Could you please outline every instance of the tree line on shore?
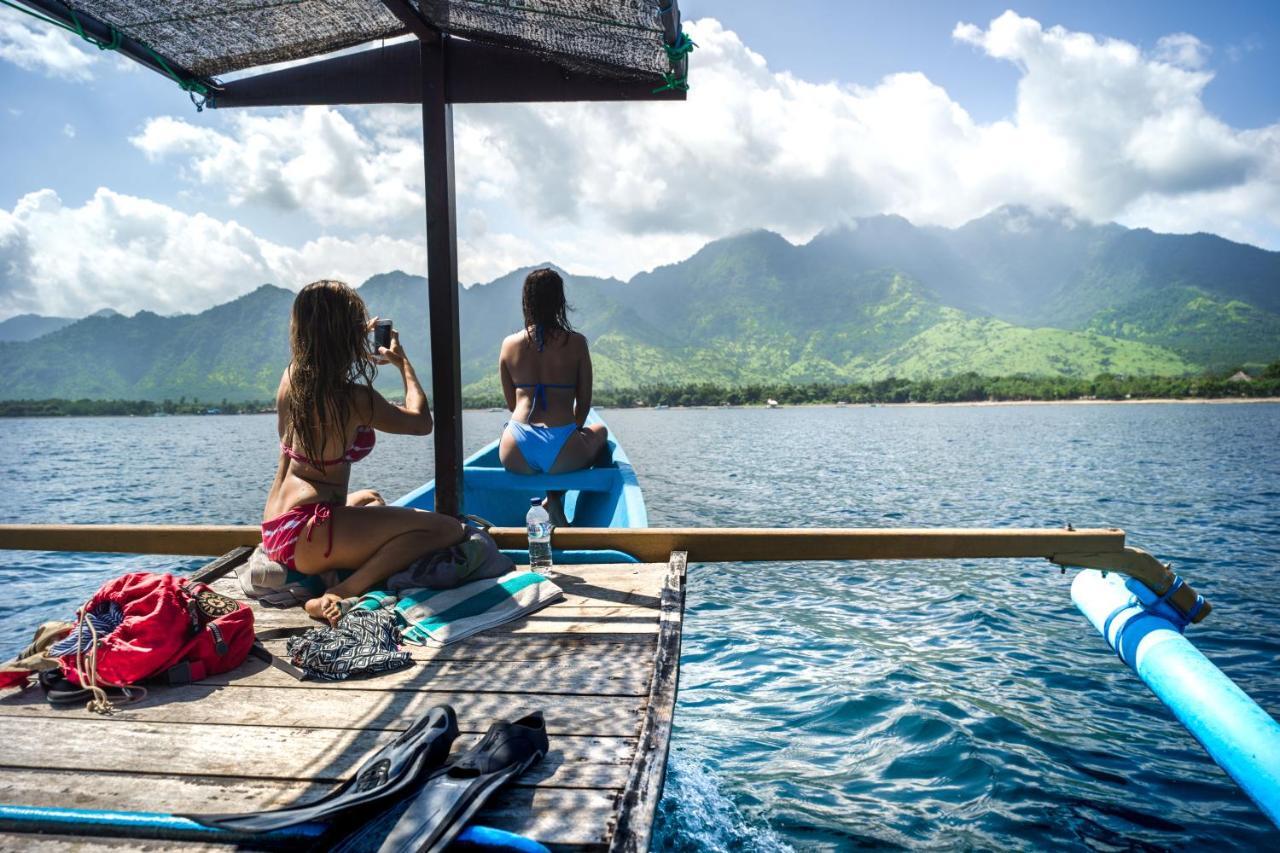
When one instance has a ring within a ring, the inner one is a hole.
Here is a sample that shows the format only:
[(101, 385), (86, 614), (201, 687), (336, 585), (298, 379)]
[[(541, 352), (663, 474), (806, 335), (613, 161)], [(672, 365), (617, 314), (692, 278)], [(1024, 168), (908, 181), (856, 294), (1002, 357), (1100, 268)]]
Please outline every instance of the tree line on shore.
[[(726, 386), (709, 383), (650, 385), (627, 389), (596, 389), (593, 404), (605, 407), (764, 405), (772, 400), (782, 405), (824, 404), (919, 403), (1153, 399), (1202, 399), (1280, 397), (1280, 359), (1247, 380), (1233, 374), (1164, 377), (1103, 374), (1090, 378), (1018, 376), (986, 377), (971, 372), (941, 379), (888, 379), (859, 383), (765, 384)], [(223, 400), (216, 404), (183, 398), (178, 401), (60, 399), (0, 401), (0, 417), (67, 416), (125, 416), (242, 414), (275, 411), (272, 401), (235, 402)], [(498, 394), (463, 396), (466, 408), (493, 408), (505, 405)]]
[(190, 401), (183, 397), (179, 401), (121, 400), (78, 399), (0, 400), (0, 417), (83, 416), (134, 416), (246, 414), (275, 411), (274, 401), (231, 402), (225, 399), (217, 403), (203, 402), (196, 398)]

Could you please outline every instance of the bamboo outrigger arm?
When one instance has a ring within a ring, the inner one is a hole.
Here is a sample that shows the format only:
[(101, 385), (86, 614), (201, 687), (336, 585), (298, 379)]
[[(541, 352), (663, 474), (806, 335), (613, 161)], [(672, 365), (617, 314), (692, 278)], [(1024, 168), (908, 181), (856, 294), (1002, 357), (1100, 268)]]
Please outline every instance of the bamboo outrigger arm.
[[(630, 529), (565, 527), (554, 530), (553, 543), (559, 549), (620, 550), (648, 562), (663, 562), (672, 551), (687, 551), (691, 562), (755, 562), (759, 561), (1044, 558), (1062, 566), (1099, 569), (1134, 577), (1160, 596), (1169, 592), (1177, 581), (1170, 569), (1147, 552), (1125, 545), (1125, 532), (1117, 528), (1086, 529), (806, 528), (656, 528)], [(34, 525), (0, 524), (0, 549), (126, 553), (221, 555), (239, 546), (258, 544), (261, 535), (259, 527), (244, 525)], [(1201, 622), (1211, 610), (1190, 586), (1183, 583), (1168, 596), (1171, 603), (1193, 622)], [(527, 542), (524, 528), (492, 528), (492, 532), (501, 548), (524, 548)]]
[(1168, 601), (1192, 623), (1199, 623), (1208, 616), (1213, 606), (1185, 582), (1173, 589), (1178, 579), (1169, 566), (1162, 563), (1151, 554), (1137, 547), (1125, 547), (1122, 551), (1058, 553), (1049, 558), (1053, 563), (1066, 567), (1085, 568), (1118, 573), (1137, 579), (1158, 596), (1164, 596), (1172, 590)]

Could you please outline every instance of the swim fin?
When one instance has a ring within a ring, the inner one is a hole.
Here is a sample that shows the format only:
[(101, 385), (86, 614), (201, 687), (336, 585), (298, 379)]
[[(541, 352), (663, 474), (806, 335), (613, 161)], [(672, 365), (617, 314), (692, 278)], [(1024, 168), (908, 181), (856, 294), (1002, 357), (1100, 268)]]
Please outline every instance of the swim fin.
[(321, 799), (306, 804), (284, 807), (275, 811), (224, 815), (181, 815), (206, 826), (245, 833), (262, 833), (306, 823), (347, 821), (376, 810), (394, 798), (418, 787), (428, 774), (441, 768), (459, 732), (456, 714), (449, 705), (441, 705), (430, 709), (394, 740), (380, 749), (363, 764), (355, 776)]
[(441, 851), (460, 833), (493, 792), (522, 773), (546, 754), (549, 747), (545, 724), (541, 712), (536, 712), (512, 723), (496, 722), (475, 746), (463, 752), (428, 777), (419, 791), (392, 806), (350, 835), (332, 850), (337, 853), (377, 850), (381, 853), (417, 853), (421, 851)]

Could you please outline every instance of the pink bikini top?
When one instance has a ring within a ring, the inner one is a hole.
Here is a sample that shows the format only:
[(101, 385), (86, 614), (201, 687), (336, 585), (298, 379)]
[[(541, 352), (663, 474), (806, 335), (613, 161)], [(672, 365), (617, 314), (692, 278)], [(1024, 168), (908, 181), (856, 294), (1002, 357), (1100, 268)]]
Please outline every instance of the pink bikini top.
[(316, 467), (327, 467), (332, 465), (353, 463), (364, 459), (374, 448), (376, 440), (376, 432), (371, 426), (362, 425), (357, 427), (353, 443), (340, 458), (333, 460), (328, 460), (318, 463), (302, 455), (282, 442), (281, 451), (291, 459)]

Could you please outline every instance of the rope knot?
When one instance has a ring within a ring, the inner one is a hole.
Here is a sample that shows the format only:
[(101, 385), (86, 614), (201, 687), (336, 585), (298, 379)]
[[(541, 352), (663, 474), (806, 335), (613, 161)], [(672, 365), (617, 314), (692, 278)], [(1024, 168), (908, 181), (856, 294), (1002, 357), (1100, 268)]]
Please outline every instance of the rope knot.
[(677, 76), (674, 72), (667, 72), (662, 76), (665, 84), (652, 90), (653, 95), (670, 90), (688, 91), (689, 87), (686, 77)]

